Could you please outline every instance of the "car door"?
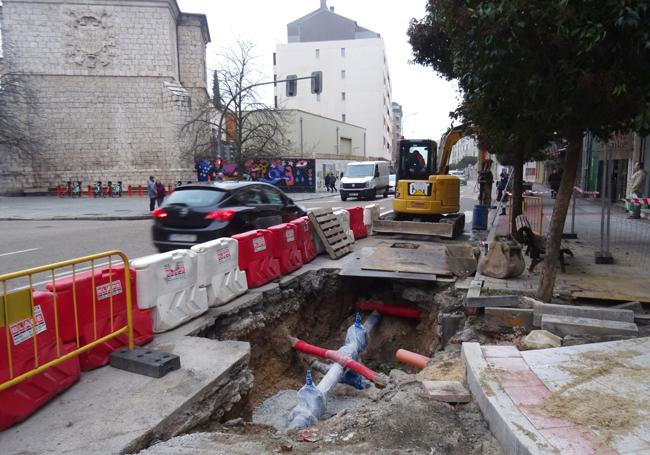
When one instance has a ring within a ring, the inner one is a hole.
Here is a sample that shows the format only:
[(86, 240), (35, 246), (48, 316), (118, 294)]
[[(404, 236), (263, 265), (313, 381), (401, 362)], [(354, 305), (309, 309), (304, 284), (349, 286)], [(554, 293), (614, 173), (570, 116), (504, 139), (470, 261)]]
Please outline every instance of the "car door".
[(280, 191), (271, 187), (264, 187), (264, 192), (270, 205), (279, 215), (282, 223), (286, 223), (302, 216), (302, 209), (296, 205), (293, 201)]
[(263, 195), (259, 187), (255, 185), (249, 185), (233, 193), (233, 204), (240, 208), (237, 221), (237, 230), (243, 232), (251, 229), (260, 229), (265, 228), (264, 223), (260, 223), (260, 219), (263, 219), (265, 215), (266, 205)]

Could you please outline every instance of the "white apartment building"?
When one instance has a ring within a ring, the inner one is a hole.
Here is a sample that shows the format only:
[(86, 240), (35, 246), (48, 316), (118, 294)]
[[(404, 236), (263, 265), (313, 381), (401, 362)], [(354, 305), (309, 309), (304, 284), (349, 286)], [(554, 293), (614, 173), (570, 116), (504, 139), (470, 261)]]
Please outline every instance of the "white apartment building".
[(366, 131), (362, 155), (367, 159), (391, 159), (393, 136), (392, 127), (391, 84), (383, 39), (379, 34), (359, 26), (356, 22), (334, 13), (334, 8), (328, 8), (325, 0), (321, 0), (320, 8), (288, 25), (288, 44), (278, 44), (274, 57), (274, 77), (280, 81), (294, 74), (299, 77), (308, 76), (314, 71), (323, 71), (323, 89), (320, 95), (311, 94), (309, 81), (299, 81), (297, 96), (287, 98), (285, 84), (278, 84), (275, 88), (275, 99), (278, 109), (298, 109), (363, 127)]
[(470, 156), (479, 157), (479, 150), (478, 143), (476, 138), (472, 136), (466, 136), (461, 139), (453, 146), (450, 159), (450, 164), (454, 164), (459, 162), (466, 156)]

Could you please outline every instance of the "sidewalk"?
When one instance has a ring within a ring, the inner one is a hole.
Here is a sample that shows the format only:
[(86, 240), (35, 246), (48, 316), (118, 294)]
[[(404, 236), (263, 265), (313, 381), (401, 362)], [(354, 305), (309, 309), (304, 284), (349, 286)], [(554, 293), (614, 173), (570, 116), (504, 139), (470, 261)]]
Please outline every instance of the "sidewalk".
[[(568, 258), (567, 273), (562, 273), (558, 267), (554, 295), (558, 297), (573, 299), (597, 299), (650, 302), (650, 282), (647, 278), (647, 267), (650, 263), (650, 222), (646, 220), (628, 220), (624, 211), (617, 207), (612, 207), (611, 236), (610, 249), (614, 258), (614, 264), (595, 264), (595, 252), (600, 249), (600, 206), (592, 200), (577, 199), (575, 229), (578, 239), (562, 241), (574, 254), (574, 258)], [(526, 269), (521, 276), (513, 279), (505, 280), (487, 277), (477, 274), (476, 279), (483, 279), (483, 291), (512, 292), (534, 294), (539, 284), (543, 264), (539, 264), (532, 274)], [(508, 234), (508, 220), (506, 216), (497, 216), (490, 236)], [(544, 194), (544, 233), (547, 233), (554, 201), (549, 194)], [(567, 234), (571, 229), (571, 212), (569, 211), (565, 230)], [(525, 256), (527, 268), (531, 259)], [(490, 222), (496, 213), (491, 211)], [(545, 188), (537, 188), (544, 193)]]
[[(149, 203), (149, 198), (135, 196), (131, 197), (125, 196), (118, 198), (60, 198), (53, 196), (20, 196), (16, 197), (0, 197), (0, 221), (17, 220), (91, 220), (100, 221), (123, 220), (141, 220), (152, 218), (148, 209)], [(331, 193), (287, 193), (295, 202), (331, 197)]]

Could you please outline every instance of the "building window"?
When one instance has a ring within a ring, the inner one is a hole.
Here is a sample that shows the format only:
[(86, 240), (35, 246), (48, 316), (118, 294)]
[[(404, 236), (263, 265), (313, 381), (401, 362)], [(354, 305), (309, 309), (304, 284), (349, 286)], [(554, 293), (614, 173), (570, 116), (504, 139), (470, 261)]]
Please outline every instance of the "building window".
[(315, 49), (315, 58), (318, 59), (320, 58), (320, 49)]
[(346, 114), (342, 114), (341, 119), (342, 117), (342, 122), (346, 122)]
[(276, 54), (274, 51), (273, 56), (273, 64), (274, 66), (277, 65)]
[(341, 79), (346, 79), (346, 70), (341, 70)]
[(341, 100), (344, 101), (346, 100), (346, 92), (341, 92)]
[(346, 55), (346, 50), (345, 48), (341, 48), (341, 57), (345, 57)]

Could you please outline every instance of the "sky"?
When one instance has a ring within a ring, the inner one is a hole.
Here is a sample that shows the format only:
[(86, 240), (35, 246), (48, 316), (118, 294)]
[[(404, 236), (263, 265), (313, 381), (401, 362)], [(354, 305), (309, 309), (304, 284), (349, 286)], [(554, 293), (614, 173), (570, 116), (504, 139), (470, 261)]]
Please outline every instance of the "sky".
[[(361, 26), (381, 34), (384, 40), (392, 83), (392, 93), (393, 101), (400, 103), (403, 109), (403, 129), (405, 138), (429, 138), (438, 141), (451, 123), (449, 112), (455, 109), (458, 103), (456, 85), (437, 76), (432, 69), (409, 63), (413, 56), (406, 33), (410, 19), (424, 17), (426, 0), (328, 0), (327, 7), (334, 7), (336, 13), (356, 21)], [(287, 43), (286, 24), (320, 7), (320, 0), (177, 0), (182, 12), (207, 14), (212, 43), (208, 46), (208, 68), (210, 72), (217, 68), (220, 49), (228, 48), (238, 39), (244, 39), (254, 43), (260, 71), (269, 81), (273, 78), (272, 55), (277, 43)], [(260, 93), (266, 103), (273, 104), (273, 92), (270, 88)]]

